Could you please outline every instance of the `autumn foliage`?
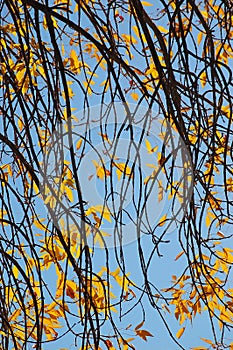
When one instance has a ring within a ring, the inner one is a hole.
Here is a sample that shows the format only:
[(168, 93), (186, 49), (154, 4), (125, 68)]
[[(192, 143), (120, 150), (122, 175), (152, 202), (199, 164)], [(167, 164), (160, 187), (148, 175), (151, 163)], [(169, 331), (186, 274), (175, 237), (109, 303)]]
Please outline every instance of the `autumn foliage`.
[[(115, 0), (9, 0), (1, 2), (0, 47), (0, 308), (0, 350), (67, 348), (106, 350), (123, 349), (144, 349), (146, 343), (156, 348), (156, 337), (162, 328), (171, 339), (175, 349), (233, 349), (233, 289), (231, 268), (233, 263), (232, 227), (233, 221), (233, 114), (232, 110), (233, 4), (230, 0), (177, 0), (165, 1)], [(200, 317), (206, 317), (212, 335), (199, 337), (194, 344), (187, 344), (186, 334)], [(95, 185), (100, 203), (89, 203), (87, 189)], [(131, 250), (128, 257), (127, 227), (135, 231), (135, 239), (130, 238)], [(148, 307), (157, 318), (155, 325), (147, 315)], [(118, 153), (120, 143), (124, 147), (125, 157)], [(153, 125), (157, 125), (157, 139), (153, 138)], [(132, 259), (137, 271), (135, 280), (132, 269)], [(61, 136), (68, 135), (65, 148)], [(164, 267), (169, 260), (174, 270)], [(159, 270), (167, 281), (160, 282)], [(90, 108), (101, 105), (97, 113)], [(109, 123), (110, 116), (115, 117), (114, 122)], [(85, 164), (88, 155), (90, 169)]]

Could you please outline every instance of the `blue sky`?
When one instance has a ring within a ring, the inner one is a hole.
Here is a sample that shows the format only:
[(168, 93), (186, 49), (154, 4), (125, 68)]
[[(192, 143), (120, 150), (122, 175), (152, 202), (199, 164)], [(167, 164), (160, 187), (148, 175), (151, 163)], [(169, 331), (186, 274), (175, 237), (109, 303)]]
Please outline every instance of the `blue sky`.
[[(176, 261), (174, 260), (181, 249), (177, 241), (178, 235), (178, 229), (174, 228), (175, 229), (166, 236), (171, 242), (162, 244), (160, 253), (164, 256), (158, 257), (156, 253), (150, 263), (150, 267), (148, 274), (151, 282), (155, 284), (157, 288), (165, 288), (171, 286), (171, 276), (175, 274), (179, 276), (182, 272), (185, 262), (184, 255)], [(178, 349), (174, 342), (172, 342), (156, 311), (149, 304), (144, 296), (143, 305), (145, 309), (146, 321), (142, 328), (147, 330), (152, 333), (155, 337), (149, 337), (147, 342), (136, 338), (134, 344), (137, 349), (152, 349), (161, 350), (165, 348), (172, 350)], [(206, 311), (203, 314), (196, 317), (191, 325), (187, 322), (183, 323), (186, 329), (180, 341), (184, 348), (187, 350), (192, 347), (206, 344), (201, 342), (200, 337), (212, 339), (211, 330)], [(130, 278), (139, 286), (144, 285), (144, 280), (139, 259), (137, 243), (135, 241), (123, 247), (125, 260), (126, 272), (130, 272)], [(94, 188), (93, 197), (97, 192), (100, 198), (103, 194), (104, 189), (101, 180), (96, 179), (95, 172), (95, 167), (92, 162), (92, 157), (89, 157), (88, 163), (91, 167), (84, 169), (84, 177), (86, 169), (86, 176), (94, 175), (92, 179), (85, 182), (85, 192), (91, 202), (92, 191)], [(126, 331), (122, 330), (132, 323), (132, 329), (143, 320), (143, 313), (141, 308), (137, 307), (133, 311), (123, 318), (122, 323), (116, 322), (127, 337), (134, 337), (134, 332), (129, 329)], [(66, 347), (71, 350), (75, 348), (73, 344), (74, 340), (72, 335), (68, 335), (58, 342), (45, 344), (43, 350), (56, 350), (62, 347)], [(93, 261), (93, 265), (97, 273), (105, 263), (105, 256), (103, 251), (96, 246)], [(145, 235), (142, 238), (143, 253), (146, 263), (154, 246), (151, 241), (151, 236)], [(71, 86), (77, 95), (71, 100), (72, 107), (77, 109), (73, 112), (76, 116), (81, 107), (80, 91), (75, 83)], [(161, 309), (162, 314), (169, 323), (174, 336), (180, 327), (173, 315)], [(54, 271), (52, 270), (44, 275), (52, 291), (55, 287)], [(114, 250), (110, 248), (110, 269), (114, 271), (117, 265)], [(92, 95), (88, 97), (91, 107), (99, 103), (99, 97)], [(45, 208), (38, 200), (37, 205), (38, 212), (43, 218), (46, 214)], [(64, 47), (69, 57), (70, 50), (74, 49), (78, 51), (78, 47), (70, 46), (67, 38)], [(125, 20), (118, 25), (121, 26), (121, 31), (128, 31), (128, 23), (125, 15)], [(127, 90), (129, 87), (128, 77), (125, 78), (121, 76), (121, 83)], [(159, 143), (158, 139), (148, 136), (148, 140), (156, 147)], [(15, 203), (14, 212), (19, 218), (22, 214), (17, 203)], [(153, 215), (153, 210), (159, 212), (161, 203), (156, 202), (155, 210), (150, 205), (151, 215)], [(231, 228), (227, 225), (220, 230), (227, 235)], [(98, 70), (99, 77), (98, 81), (105, 78), (106, 73)], [(82, 18), (83, 26), (91, 27), (86, 18)], [(49, 42), (50, 39), (46, 31), (43, 31), (44, 39)], [(142, 58), (136, 57), (135, 61), (140, 67)], [(222, 184), (223, 179), (221, 174), (215, 178)], [(78, 78), (81, 82), (85, 77), (82, 73)], [(226, 340), (233, 341), (230, 336), (226, 333)], [(160, 23), (166, 28), (167, 23), (162, 20)], [(132, 98), (126, 92), (126, 97), (132, 102)], [(153, 7), (149, 7), (149, 12), (153, 15)], [(93, 61), (89, 58), (86, 62), (91, 65)], [(190, 40), (190, 50), (193, 50), (193, 44)], [(164, 206), (162, 209), (166, 212), (169, 207)], [(108, 223), (105, 222), (106, 231), (109, 228)], [(116, 294), (121, 291), (115, 286)], [(112, 331), (105, 328), (106, 333)], [(156, 233), (162, 230), (158, 227)], [(219, 228), (214, 228), (214, 234)], [(162, 308), (160, 301), (157, 305)], [(134, 185), (137, 189), (137, 180)], [(207, 86), (203, 91), (207, 92)], [(196, 29), (193, 34), (197, 34)], [(114, 318), (117, 319), (117, 313)], [(189, 295), (187, 292), (187, 300)]]

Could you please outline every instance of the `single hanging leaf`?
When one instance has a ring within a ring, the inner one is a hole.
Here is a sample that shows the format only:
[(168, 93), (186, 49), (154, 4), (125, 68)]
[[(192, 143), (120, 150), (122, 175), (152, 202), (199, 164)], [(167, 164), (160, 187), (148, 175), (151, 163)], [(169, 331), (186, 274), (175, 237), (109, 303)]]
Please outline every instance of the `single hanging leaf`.
[(176, 335), (177, 338), (179, 339), (183, 334), (185, 330), (185, 327), (183, 327), (180, 329), (179, 330)]
[(212, 341), (205, 338), (202, 338), (201, 336), (202, 341), (206, 342), (207, 343), (212, 345), (213, 344)]
[(162, 227), (165, 223), (166, 221), (167, 215), (166, 214), (162, 216), (159, 222), (158, 226)]
[(134, 330), (136, 331), (142, 327), (144, 323), (144, 321), (141, 322), (141, 323), (136, 326)]
[(132, 96), (133, 100), (137, 101), (138, 99), (139, 98), (137, 93), (133, 92), (132, 94), (131, 92), (131, 98)]
[(184, 253), (184, 251), (182, 251), (176, 256), (175, 261), (177, 261)]
[(147, 341), (147, 338), (148, 336), (153, 337), (153, 335), (149, 332), (146, 330), (136, 330), (135, 332), (137, 336), (141, 337), (143, 340)]
[(202, 32), (199, 32), (197, 38), (197, 40), (198, 46), (202, 40), (203, 34)]
[(79, 139), (77, 143), (76, 144), (76, 150), (79, 150), (82, 144), (82, 139)]

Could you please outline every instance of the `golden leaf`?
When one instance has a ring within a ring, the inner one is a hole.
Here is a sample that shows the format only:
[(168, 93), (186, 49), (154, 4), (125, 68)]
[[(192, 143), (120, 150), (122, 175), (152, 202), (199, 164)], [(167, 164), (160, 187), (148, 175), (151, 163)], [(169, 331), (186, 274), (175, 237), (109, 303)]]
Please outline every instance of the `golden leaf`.
[(108, 176), (110, 175), (110, 171), (106, 169), (95, 161), (96, 160), (92, 160), (92, 162), (95, 166), (96, 170), (96, 173), (97, 177), (101, 179), (102, 180), (106, 177), (104, 176)]
[(199, 45), (202, 39), (203, 35), (203, 33), (201, 31), (198, 33), (197, 40), (198, 45)]
[(22, 118), (21, 116), (18, 120), (18, 126), (20, 130), (21, 132), (24, 126), (24, 124), (22, 120)]
[(127, 165), (124, 163), (114, 163), (114, 164), (116, 167), (117, 168), (116, 171), (118, 179), (118, 181), (119, 181), (122, 175), (123, 174), (127, 176), (131, 176), (134, 174), (131, 174), (131, 168)]
[(158, 28), (160, 32), (167, 33), (169, 32), (167, 29), (162, 26), (158, 25), (157, 28)]
[(82, 141), (84, 140), (80, 139), (79, 140), (76, 144), (76, 150), (79, 150), (82, 144)]
[(152, 147), (150, 142), (148, 142), (150, 141), (146, 139), (145, 142), (148, 153), (151, 154), (157, 151), (158, 147), (159, 146)]
[(176, 334), (176, 337), (179, 339), (183, 334), (185, 330), (185, 327), (182, 327), (181, 330), (180, 328)]
[(159, 222), (158, 226), (162, 227), (165, 223), (166, 221), (167, 215), (166, 214), (162, 216)]
[(38, 220), (34, 220), (33, 223), (35, 226), (41, 230), (45, 231), (46, 230), (46, 226), (41, 223), (44, 221), (45, 221), (45, 219), (42, 219)]
[(73, 192), (71, 188), (67, 186), (65, 188), (65, 192), (67, 196), (67, 197), (71, 203), (72, 202), (74, 201), (73, 196)]
[(206, 226), (209, 227), (211, 223), (211, 220), (208, 214), (207, 213), (206, 220)]
[(200, 76), (200, 79), (202, 87), (203, 87), (206, 85), (207, 75), (206, 77), (206, 73), (207, 72), (203, 71)]
[(144, 6), (152, 6), (154, 5), (146, 1), (141, 1), (141, 4)]
[(132, 96), (133, 100), (137, 101), (138, 99), (139, 98), (137, 93), (133, 92), (132, 94), (131, 92), (131, 98)]

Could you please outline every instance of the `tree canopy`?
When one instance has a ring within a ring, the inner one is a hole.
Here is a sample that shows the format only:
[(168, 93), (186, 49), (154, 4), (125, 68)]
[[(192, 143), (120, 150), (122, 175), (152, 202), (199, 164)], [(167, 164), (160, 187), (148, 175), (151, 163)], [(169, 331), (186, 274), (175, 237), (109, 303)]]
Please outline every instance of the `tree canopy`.
[[(177, 0), (152, 2), (136, 0), (10, 0), (1, 2), (0, 27), (0, 161), (0, 349), (6, 350), (58, 348), (64, 337), (78, 349), (138, 349), (151, 339), (156, 343), (156, 335), (148, 326), (147, 307), (156, 315), (156, 330), (164, 327), (174, 343), (174, 348), (187, 349), (182, 340), (196, 318), (207, 317), (212, 334), (211, 338), (204, 335), (189, 349), (233, 349), (233, 339), (230, 334), (233, 326), (233, 291), (231, 267), (233, 262), (232, 227), (233, 213), (232, 73), (233, 3), (229, 0)], [(133, 262), (139, 276), (137, 281), (132, 276)], [(177, 322), (177, 329), (169, 321), (172, 315)]]

